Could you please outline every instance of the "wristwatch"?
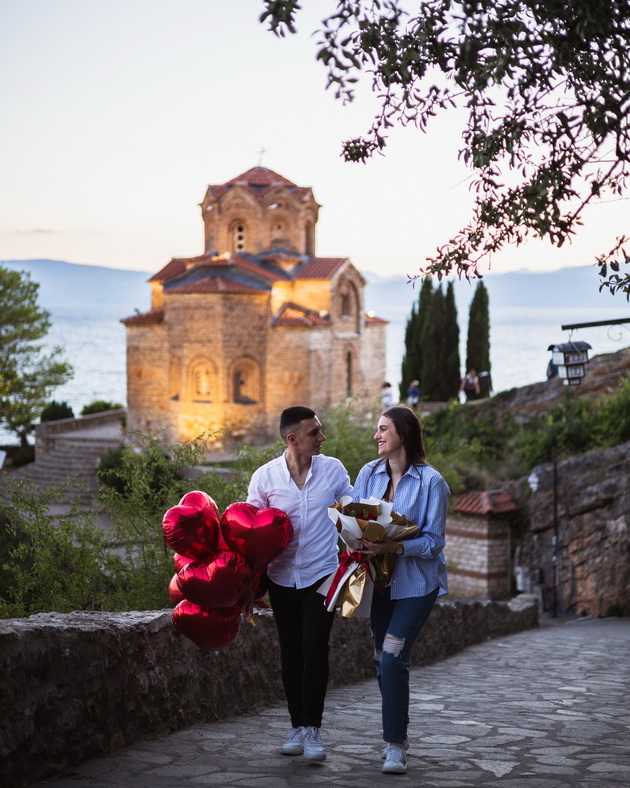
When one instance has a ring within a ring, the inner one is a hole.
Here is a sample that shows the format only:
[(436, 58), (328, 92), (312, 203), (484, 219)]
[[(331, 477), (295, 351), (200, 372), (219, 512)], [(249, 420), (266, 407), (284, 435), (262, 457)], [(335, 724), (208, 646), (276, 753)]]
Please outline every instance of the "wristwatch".
[(397, 555), (403, 555), (404, 553), (404, 545), (402, 544), (400, 544), (396, 550), (395, 553)]

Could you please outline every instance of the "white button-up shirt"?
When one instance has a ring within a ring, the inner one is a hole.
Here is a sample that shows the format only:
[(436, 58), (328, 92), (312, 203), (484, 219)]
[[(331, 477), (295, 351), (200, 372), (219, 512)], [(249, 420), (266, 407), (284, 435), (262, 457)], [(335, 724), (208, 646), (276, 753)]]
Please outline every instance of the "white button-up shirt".
[(285, 512), (291, 520), (293, 527), (293, 538), (279, 556), (269, 564), (267, 574), (273, 582), (288, 587), (304, 588), (335, 571), (338, 564), (338, 533), (326, 510), (343, 496), (353, 494), (348, 472), (338, 459), (321, 455), (314, 455), (302, 491), (290, 476), (285, 454), (256, 469), (249, 484), (247, 502), (260, 508), (273, 507)]

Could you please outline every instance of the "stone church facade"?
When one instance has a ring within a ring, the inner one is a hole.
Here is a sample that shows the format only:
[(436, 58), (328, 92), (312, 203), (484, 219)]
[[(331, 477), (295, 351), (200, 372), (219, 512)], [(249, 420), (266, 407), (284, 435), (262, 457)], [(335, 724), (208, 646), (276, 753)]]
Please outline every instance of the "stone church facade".
[(128, 428), (164, 432), (168, 440), (188, 440), (206, 432), (221, 445), (224, 435), (255, 440), (276, 436), (279, 413), (286, 407), (302, 403), (322, 413), (349, 397), (376, 401), (385, 375), (386, 321), (364, 314), (364, 278), (348, 258), (322, 258), (315, 255), (315, 230), (319, 208), (310, 187), (301, 187), (265, 167), (255, 167), (224, 184), (208, 186), (201, 208), (204, 230), (204, 254), (190, 258), (174, 258), (149, 280), (152, 288), (151, 310), (122, 320), (127, 330), (127, 378)]

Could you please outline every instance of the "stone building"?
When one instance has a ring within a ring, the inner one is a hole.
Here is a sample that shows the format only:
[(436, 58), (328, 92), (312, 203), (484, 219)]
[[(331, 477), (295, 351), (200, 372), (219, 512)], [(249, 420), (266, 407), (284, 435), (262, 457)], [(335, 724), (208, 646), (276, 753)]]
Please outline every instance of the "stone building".
[(319, 209), (310, 187), (300, 187), (267, 168), (255, 167), (223, 184), (209, 186), (200, 207), (204, 226), (204, 253), (193, 258), (174, 258), (149, 280), (152, 287), (151, 310), (122, 320), (127, 329), (127, 395), (129, 428), (164, 432), (169, 440), (191, 439), (204, 432), (213, 434), (221, 444), (223, 435), (253, 439), (276, 435), (279, 413), (287, 406), (301, 403), (321, 412), (349, 397), (376, 400), (385, 375), (386, 321), (364, 314), (364, 278), (347, 257), (323, 258), (315, 254), (315, 230)]
[(459, 498), (447, 520), (446, 532), (449, 579), (449, 589), (455, 596), (466, 597), (476, 596), (497, 599), (510, 595), (512, 588), (512, 567), (511, 562), (512, 544), (511, 521), (519, 507), (504, 491), (467, 492)]

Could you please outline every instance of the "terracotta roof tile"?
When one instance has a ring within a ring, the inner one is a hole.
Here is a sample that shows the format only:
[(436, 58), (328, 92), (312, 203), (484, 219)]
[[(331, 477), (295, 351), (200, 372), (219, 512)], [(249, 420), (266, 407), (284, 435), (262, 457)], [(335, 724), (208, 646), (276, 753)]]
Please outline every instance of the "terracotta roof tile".
[(255, 273), (271, 281), (281, 281), (290, 279), (289, 275), (281, 271), (264, 266), (254, 260), (238, 255), (232, 255), (230, 259), (232, 264), (250, 272)]
[(174, 258), (147, 281), (152, 282), (163, 282), (182, 272), (186, 269), (186, 264), (184, 259), (176, 259)]
[(270, 262), (279, 261), (297, 264), (303, 260), (302, 255), (282, 249), (262, 253), (259, 257), (262, 262)]
[(285, 327), (290, 326), (305, 326), (310, 327), (320, 325), (330, 325), (330, 321), (327, 317), (322, 317), (316, 312), (292, 303), (287, 303), (282, 306), (278, 316), (273, 320), (273, 325)]
[(164, 308), (157, 308), (144, 313), (140, 313), (120, 320), (125, 325), (154, 325), (161, 324), (164, 319)]
[(275, 172), (267, 168), (256, 166), (226, 182), (226, 185), (246, 185), (258, 187), (271, 187), (281, 185), (291, 187), (296, 187), (296, 184)]
[(331, 279), (343, 264), (348, 261), (348, 258), (324, 258), (312, 257), (295, 275), (294, 279)]
[(460, 513), (477, 515), (500, 514), (516, 511), (519, 507), (511, 498), (508, 494), (502, 491), (485, 491), (483, 492), (471, 492), (461, 495), (454, 510)]
[(375, 315), (366, 314), (366, 324), (387, 324), (390, 322)]
[(169, 288), (168, 293), (252, 293), (257, 294), (261, 293), (261, 289), (236, 281), (219, 276), (207, 276), (190, 282), (185, 282), (181, 285)]

